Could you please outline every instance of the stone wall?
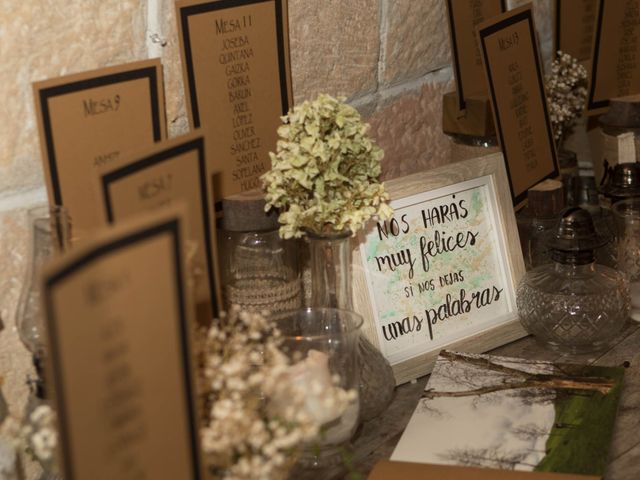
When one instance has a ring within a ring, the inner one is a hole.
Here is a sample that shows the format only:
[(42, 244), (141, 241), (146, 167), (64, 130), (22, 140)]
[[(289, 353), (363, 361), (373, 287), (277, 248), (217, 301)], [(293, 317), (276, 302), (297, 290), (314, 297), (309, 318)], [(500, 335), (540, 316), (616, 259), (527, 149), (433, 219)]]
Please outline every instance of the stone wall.
[[(173, 0), (5, 0), (0, 3), (0, 194), (0, 313), (7, 327), (0, 335), (0, 375), (4, 377), (3, 390), (15, 406), (26, 396), (25, 377), (29, 369), (28, 355), (19, 343), (14, 326), (14, 317), (29, 249), (26, 209), (46, 200), (30, 82), (149, 57), (161, 56), (164, 65), (167, 109), (170, 135), (174, 136), (187, 130)], [(296, 103), (322, 92), (344, 96), (365, 115), (372, 126), (372, 132), (386, 152), (383, 171), (386, 179), (448, 163), (450, 155), (450, 143), (441, 133), (441, 96), (454, 88), (444, 0), (289, 0), (293, 83)], [(534, 5), (544, 52), (548, 57), (550, 41), (550, 0), (535, 0)], [(510, 7), (526, 2), (512, 0)]]

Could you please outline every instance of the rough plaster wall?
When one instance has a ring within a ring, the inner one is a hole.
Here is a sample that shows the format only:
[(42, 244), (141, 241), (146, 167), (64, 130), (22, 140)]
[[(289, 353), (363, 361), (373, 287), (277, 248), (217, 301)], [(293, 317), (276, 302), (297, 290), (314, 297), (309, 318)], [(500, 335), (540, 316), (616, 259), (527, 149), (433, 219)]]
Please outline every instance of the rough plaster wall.
[(177, 30), (177, 24), (175, 16), (174, 0), (157, 0), (160, 5), (160, 27), (162, 40), (166, 42), (162, 50), (162, 60), (164, 67), (165, 92), (169, 133), (172, 137), (188, 131), (189, 127), (186, 111), (185, 98), (183, 94), (182, 70), (179, 51), (180, 47)]
[[(25, 395), (24, 378), (29, 369), (28, 356), (19, 343), (14, 328), (14, 314), (27, 257), (28, 243), (25, 208), (45, 200), (31, 89), (32, 81), (160, 55), (164, 63), (167, 114), (170, 136), (188, 131), (173, 0), (1, 0), (0, 5), (0, 132), (0, 311), (8, 329), (0, 334), (0, 375), (6, 377), (3, 389), (13, 404), (18, 406)], [(441, 133), (441, 94), (453, 89), (444, 0), (289, 0), (293, 84), (296, 103), (322, 92), (344, 96), (359, 109), (372, 125), (372, 133), (386, 152), (383, 167), (384, 178), (392, 178), (447, 163), (450, 157), (450, 142)], [(551, 47), (550, 0), (535, 0), (534, 5), (544, 55), (548, 57)], [(510, 7), (526, 2), (511, 0)]]
[(5, 195), (10, 191), (42, 186), (42, 177), (31, 87), (31, 82), (62, 75), (125, 62), (146, 57), (146, 46), (144, 41), (146, 1), (142, 0), (3, 0), (0, 4), (0, 98), (5, 99), (0, 105), (0, 119), (2, 126), (0, 133), (0, 192)]
[[(14, 326), (14, 315), (29, 249), (25, 209), (46, 200), (44, 189), (31, 83), (38, 80), (146, 58), (147, 50), (145, 40), (147, 0), (1, 0), (0, 5), (0, 99), (0, 183), (0, 312), (7, 329), (0, 334), (0, 374), (4, 379), (3, 390), (15, 414), (20, 414), (27, 391), (25, 381), (30, 368), (29, 355), (19, 342)], [(37, 468), (29, 462), (26, 466), (27, 478), (35, 478)]]

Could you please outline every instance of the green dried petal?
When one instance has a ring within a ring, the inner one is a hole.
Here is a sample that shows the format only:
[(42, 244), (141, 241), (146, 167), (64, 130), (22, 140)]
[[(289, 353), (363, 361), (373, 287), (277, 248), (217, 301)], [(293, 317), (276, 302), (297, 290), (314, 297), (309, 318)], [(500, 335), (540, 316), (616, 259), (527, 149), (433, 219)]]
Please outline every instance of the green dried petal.
[(339, 231), (347, 228), (354, 232), (361, 228), (373, 216), (388, 218), (392, 211), (388, 204), (389, 198), (379, 180), (383, 152), (368, 136), (369, 126), (362, 122), (360, 115), (354, 108), (328, 95), (322, 94), (312, 102), (306, 101), (292, 109), (287, 116), (282, 117), (283, 124), (278, 130), (279, 139), (276, 146), (276, 153), (269, 153), (273, 169), (261, 177), (266, 193), (267, 208), (280, 208), (279, 221), (281, 225), (280, 234), (285, 238), (301, 237), (304, 228), (321, 233), (330, 230)]

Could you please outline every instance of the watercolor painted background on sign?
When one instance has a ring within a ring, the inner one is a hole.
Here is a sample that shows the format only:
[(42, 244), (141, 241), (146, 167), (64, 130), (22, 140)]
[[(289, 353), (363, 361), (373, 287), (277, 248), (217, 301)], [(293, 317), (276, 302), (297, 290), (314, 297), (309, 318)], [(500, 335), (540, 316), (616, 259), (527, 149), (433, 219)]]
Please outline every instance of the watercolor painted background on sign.
[(380, 349), (393, 366), (397, 382), (401, 383), (428, 372), (436, 355), (443, 348), (459, 344), (478, 352), (492, 348), (524, 335), (517, 320), (515, 301), (515, 286), (523, 271), (514, 218), (502, 155), (492, 155), (387, 182), (395, 212), (392, 220), (373, 223), (361, 236), (355, 267), (355, 304), (367, 319), (365, 332)]
[(484, 177), (391, 202), (396, 214), (390, 221), (379, 222), (369, 229), (362, 252), (372, 296), (381, 350), (393, 365), (429, 350), (443, 346), (463, 332), (474, 331), (509, 320), (514, 308), (514, 298), (508, 286), (510, 282), (509, 273), (500, 256), (505, 247), (492, 214), (491, 189), (491, 177)]

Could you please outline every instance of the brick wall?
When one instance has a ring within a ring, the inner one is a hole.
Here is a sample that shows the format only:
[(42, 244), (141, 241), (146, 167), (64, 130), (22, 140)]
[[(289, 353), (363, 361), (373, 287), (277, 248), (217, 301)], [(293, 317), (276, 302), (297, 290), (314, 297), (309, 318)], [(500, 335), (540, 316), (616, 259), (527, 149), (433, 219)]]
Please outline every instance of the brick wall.
[[(149, 57), (161, 56), (164, 64), (169, 131), (172, 136), (185, 132), (187, 127), (177, 42), (173, 0), (5, 0), (0, 3), (0, 192), (0, 310), (7, 328), (0, 336), (0, 375), (5, 377), (4, 393), (15, 406), (27, 395), (24, 380), (29, 368), (28, 355), (19, 343), (14, 328), (14, 316), (28, 252), (27, 208), (46, 201), (30, 82)], [(293, 83), (296, 103), (322, 92), (344, 96), (366, 116), (372, 126), (372, 132), (386, 152), (383, 170), (386, 179), (448, 163), (450, 154), (449, 142), (441, 133), (441, 96), (453, 88), (444, 0), (289, 0)], [(535, 0), (534, 5), (544, 53), (549, 55), (551, 35), (550, 0)], [(511, 0), (512, 7), (526, 2)]]

